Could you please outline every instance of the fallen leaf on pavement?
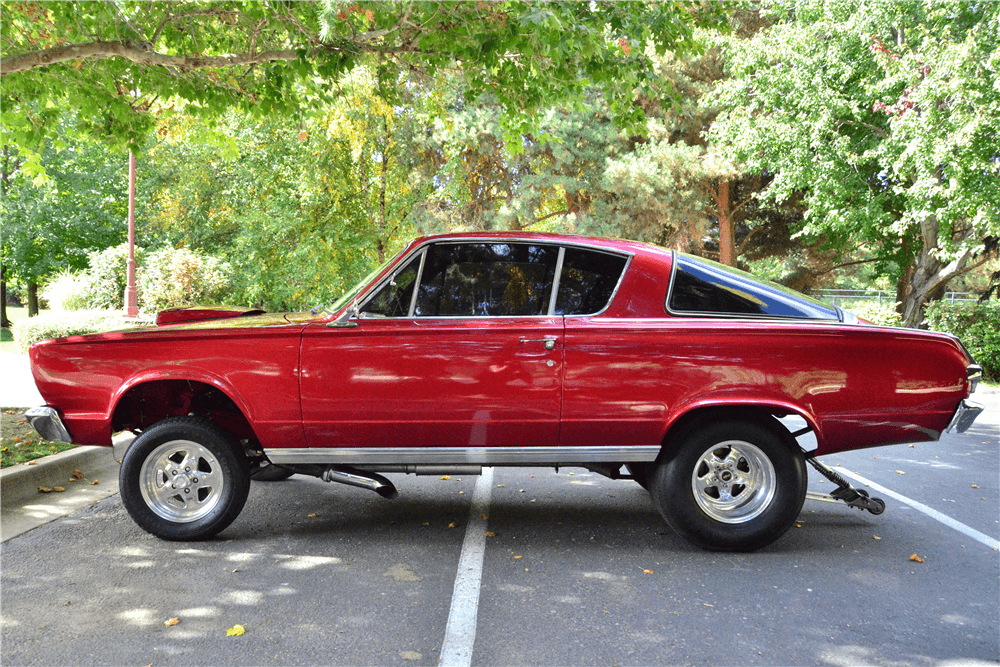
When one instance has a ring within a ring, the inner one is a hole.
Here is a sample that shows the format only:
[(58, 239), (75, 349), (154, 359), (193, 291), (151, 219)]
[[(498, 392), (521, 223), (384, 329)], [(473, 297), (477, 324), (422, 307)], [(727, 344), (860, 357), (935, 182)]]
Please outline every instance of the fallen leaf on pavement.
[(448, 524), (448, 528), (455, 528), (456, 526), (457, 525), (453, 522), (452, 522)]
[(244, 626), (238, 624), (233, 627), (229, 629), (227, 629), (226, 634), (227, 637), (232, 636), (241, 636), (245, 634), (245, 630)]
[(521, 555), (517, 555), (513, 557), (515, 558), (513, 559), (520, 559), (524, 557)]
[(100, 483), (99, 480), (95, 480), (89, 483), (92, 485), (97, 485)]
[(977, 484), (972, 484), (970, 488), (977, 489), (979, 488)]
[(72, 473), (71, 475), (71, 479), (75, 480), (80, 479), (84, 477), (84, 475), (79, 469), (75, 469)]
[(883, 539), (881, 537), (877, 535), (873, 535), (873, 539), (875, 540), (879, 540)]
[(493, 538), (491, 537), (496, 537), (496, 533), (492, 531), (487, 531), (486, 533), (485, 531), (485, 536), (488, 537)]
[(646, 574), (654, 574), (654, 571), (649, 569), (645, 569), (642, 571)]
[(41, 493), (50, 493), (52, 492), (52, 488), (42, 486), (38, 486), (38, 491)]
[(449, 480), (452, 478), (448, 475), (445, 475), (440, 478), (442, 480)]
[(174, 626), (179, 624), (180, 620), (179, 619), (175, 617), (170, 619), (166, 621), (164, 621), (164, 625), (167, 626)]
[(485, 514), (481, 514), (481, 518), (484, 520), (488, 520), (488, 515), (484, 513)]
[(909, 557), (909, 560), (915, 562), (922, 563), (925, 561), (915, 553)]
[(905, 472), (900, 470), (899, 470), (894, 471), (898, 474), (903, 475), (907, 474)]

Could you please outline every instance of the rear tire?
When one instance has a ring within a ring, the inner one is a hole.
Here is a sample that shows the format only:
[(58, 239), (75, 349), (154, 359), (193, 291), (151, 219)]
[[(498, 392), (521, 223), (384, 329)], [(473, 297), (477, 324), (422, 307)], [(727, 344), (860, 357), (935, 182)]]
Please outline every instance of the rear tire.
[(250, 464), (233, 436), (210, 420), (198, 417), (181, 417), (162, 420), (138, 436), (125, 454), (119, 474), (120, 494), (126, 510), (139, 527), (156, 536), (168, 540), (200, 540), (212, 537), (230, 525), (244, 507), (250, 487)]
[(649, 480), (651, 494), (656, 505), (667, 522), (678, 534), (701, 548), (714, 551), (753, 551), (773, 543), (790, 528), (801, 511), (807, 489), (807, 473), (804, 458), (793, 439), (780, 425), (746, 421), (730, 421), (703, 425), (687, 431), (670, 456), (653, 470)]

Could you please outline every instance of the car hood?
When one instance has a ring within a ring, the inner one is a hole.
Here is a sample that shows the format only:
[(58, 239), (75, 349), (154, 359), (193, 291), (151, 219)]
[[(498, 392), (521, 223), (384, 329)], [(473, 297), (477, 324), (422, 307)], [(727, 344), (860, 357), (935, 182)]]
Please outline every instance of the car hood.
[(159, 325), (196, 321), (224, 319), (264, 314), (265, 311), (258, 309), (251, 309), (236, 307), (212, 306), (190, 306), (163, 310), (157, 314), (155, 322)]

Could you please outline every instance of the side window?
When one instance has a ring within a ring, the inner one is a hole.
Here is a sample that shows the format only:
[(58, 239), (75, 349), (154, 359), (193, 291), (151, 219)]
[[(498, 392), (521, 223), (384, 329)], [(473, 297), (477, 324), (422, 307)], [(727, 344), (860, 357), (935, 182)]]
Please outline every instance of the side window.
[(675, 252), (673, 277), (667, 304), (670, 312), (697, 315), (734, 315), (833, 320), (839, 320), (840, 316), (836, 308), (776, 284), (759, 281), (748, 273), (708, 260)]
[(377, 292), (364, 306), (361, 310), (361, 317), (408, 317), (414, 288), (416, 284), (421, 260), (423, 253), (418, 253), (403, 269), (399, 271), (386, 283)]
[(607, 307), (627, 263), (627, 257), (586, 249), (567, 247), (565, 252), (555, 311), (555, 315), (582, 315), (598, 313)]
[(547, 315), (559, 248), (525, 243), (442, 243), (429, 248), (418, 292), (415, 315), (428, 317), (441, 316), (533, 316)]

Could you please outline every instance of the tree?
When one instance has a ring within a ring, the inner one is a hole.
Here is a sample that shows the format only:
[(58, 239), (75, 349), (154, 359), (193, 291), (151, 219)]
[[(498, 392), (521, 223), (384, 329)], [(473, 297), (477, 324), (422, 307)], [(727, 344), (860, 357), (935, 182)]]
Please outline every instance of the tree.
[(36, 147), (60, 109), (74, 108), (91, 121), (91, 132), (116, 144), (138, 146), (154, 124), (156, 114), (175, 97), (195, 103), (199, 112), (214, 117), (235, 106), (261, 113), (295, 114), (314, 103), (331, 101), (325, 84), (358, 65), (392, 64), (399, 72), (451, 72), (462, 75), (472, 98), (487, 93), (498, 99), (511, 134), (532, 126), (532, 111), (556, 99), (579, 103), (590, 84), (604, 89), (617, 119), (636, 125), (642, 111), (633, 105), (635, 91), (643, 89), (652, 74), (646, 43), (659, 49), (690, 47), (693, 25), (717, 23), (721, 15), (712, 4), (645, 2), (372, 2), (271, 2), (213, 1), (157, 2), (119, 1), (56, 3), (8, 0), (0, 11), (2, 103), (14, 144)]
[(994, 85), (1000, 65), (1000, 6), (992, 3), (928, 0), (901, 2), (830, 3), (815, 1), (773, 7), (774, 25), (749, 39), (733, 38), (727, 51), (733, 77), (720, 85), (718, 101), (728, 108), (712, 127), (712, 138), (726, 144), (752, 170), (775, 174), (763, 197), (778, 202), (800, 193), (807, 208), (800, 234), (808, 238), (822, 238), (829, 247), (865, 249), (872, 257), (878, 270), (897, 279), (901, 315), (906, 326), (919, 326), (926, 303), (942, 294), (948, 282), (982, 262), (983, 241), (1000, 233), (1000, 90)]
[(38, 311), (37, 286), (48, 276), (61, 269), (81, 269), (87, 266), (88, 254), (122, 242), (127, 232), (125, 222), (127, 211), (125, 157), (112, 155), (104, 146), (80, 137), (74, 117), (63, 116), (41, 152), (25, 154), (9, 146), (3, 146), (2, 195), (0, 206), (4, 228), (0, 259), (2, 263), (4, 284), (11, 279), (21, 280), (27, 285), (29, 314), (36, 315)]

